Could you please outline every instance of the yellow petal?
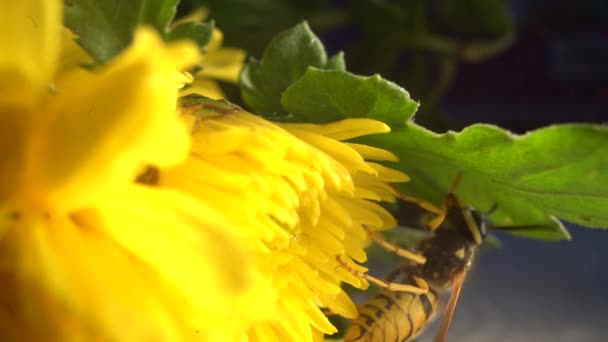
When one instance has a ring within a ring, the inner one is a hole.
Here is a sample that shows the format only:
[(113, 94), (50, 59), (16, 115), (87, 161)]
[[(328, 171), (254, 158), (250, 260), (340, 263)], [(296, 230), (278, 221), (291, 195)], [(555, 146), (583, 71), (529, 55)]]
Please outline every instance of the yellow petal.
[(179, 19), (173, 21), (170, 26), (172, 28), (181, 24), (189, 22), (200, 22), (207, 18), (209, 14), (209, 10), (203, 6), (192, 11), (184, 16), (179, 18)]
[(185, 96), (191, 94), (199, 94), (212, 99), (224, 99), (225, 95), (216, 81), (205, 79), (195, 78), (193, 82), (186, 87), (180, 91), (180, 96)]
[(214, 51), (220, 48), (223, 43), (223, 34), (219, 29), (215, 28), (212, 32), (212, 36), (209, 42), (205, 47), (206, 51), (209, 52)]
[[(173, 298), (173, 292), (153, 272), (141, 266), (98, 231), (83, 229), (65, 217), (61, 216), (17, 226), (2, 241), (2, 294), (11, 294), (10, 298), (2, 298), (3, 306), (11, 308), (14, 322), (23, 326), (12, 326), (10, 330), (22, 330), (26, 341), (42, 340), (61, 341), (93, 340), (93, 336), (105, 336), (112, 340), (119, 340), (127, 336), (129, 341), (140, 341), (153, 338), (152, 332), (163, 340), (181, 338), (180, 330), (186, 330), (183, 324), (169, 314), (175, 307), (164, 307), (173, 303), (180, 307), (184, 305)], [(132, 315), (133, 306), (143, 310), (137, 315)], [(156, 323), (154, 329), (150, 329), (149, 320)], [(128, 329), (123, 326), (125, 320), (129, 322)]]
[(245, 255), (249, 241), (232, 234), (237, 231), (227, 217), (180, 193), (141, 185), (130, 185), (119, 189), (113, 199), (98, 204), (93, 208), (64, 215), (47, 214), (38, 216), (22, 215), (17, 219), (3, 214), (0, 226), (8, 231), (0, 238), (0, 340), (21, 341), (235, 341), (244, 333), (249, 321), (264, 319), (274, 305), (268, 300), (276, 295), (251, 265), (256, 261), (255, 255)]
[(154, 32), (146, 30), (141, 30), (136, 33), (133, 45), (109, 65), (107, 69), (98, 75), (78, 74), (68, 81), (50, 108), (55, 115), (49, 117), (47, 143), (41, 144), (32, 156), (42, 156), (32, 161), (30, 169), (40, 174), (35, 179), (42, 179), (41, 184), (32, 184), (36, 191), (48, 192), (50, 201), (66, 208), (84, 206), (92, 197), (111, 192), (115, 184), (122, 184), (133, 179), (145, 165), (150, 164), (162, 167), (174, 164), (187, 156), (189, 138), (184, 124), (179, 120), (175, 111), (177, 93), (182, 77), (179, 71), (197, 60), (198, 54), (195, 45), (187, 43), (177, 43), (165, 48)]
[(203, 69), (199, 74), (202, 76), (209, 77), (226, 81), (236, 83), (246, 57), (246, 53), (243, 49), (225, 47), (208, 53), (205, 57), (203, 64)]
[(5, 115), (0, 111), (0, 203), (13, 195), (17, 188), (21, 175), (24, 161), (23, 158), (26, 142), (25, 130), (23, 117), (19, 115)]
[(322, 302), (326, 304), (328, 308), (331, 312), (339, 314), (344, 317), (352, 319), (356, 318), (358, 314), (356, 307), (348, 295), (342, 290), (338, 294), (334, 296), (323, 294), (322, 297)]
[[(67, 28), (63, 28), (62, 33), (62, 45), (57, 72), (58, 76), (59, 76), (87, 64), (92, 64), (94, 61), (81, 46), (77, 44), (75, 40), (77, 36)], [(61, 85), (57, 84), (57, 79), (55, 82), (55, 86), (60, 89)]]
[(367, 165), (376, 171), (379, 179), (385, 182), (405, 182), (409, 181), (409, 177), (403, 173), (394, 169), (389, 168), (377, 163), (369, 162), (368, 161)]
[(324, 124), (287, 124), (281, 123), (280, 126), (289, 130), (294, 129), (299, 129), (313, 131), (324, 136), (338, 140), (346, 140), (365, 135), (377, 133), (385, 133), (390, 131), (390, 127), (384, 123), (373, 119), (345, 119), (340, 121)]
[[(248, 271), (245, 256), (231, 234), (228, 223), (216, 212), (177, 192), (135, 186), (116, 194), (122, 201), (111, 201), (104, 204), (103, 220), (106, 224), (108, 234), (116, 240), (131, 255), (145, 263), (182, 293), (186, 293), (194, 308), (215, 307), (217, 316), (229, 314), (228, 308), (226, 300), (246, 288), (250, 279), (245, 275)], [(138, 206), (129, 206), (128, 203), (138, 202)], [(133, 210), (140, 206), (146, 211)], [(217, 296), (207, 296), (212, 292)]]
[(14, 106), (31, 106), (47, 88), (55, 71), (61, 41), (62, 13), (62, 2), (57, 0), (24, 0), (22, 1), (6, 1), (2, 3), (2, 9), (0, 16), (0, 30), (3, 34), (0, 39), (0, 103), (4, 106), (10, 104)]
[(349, 143), (345, 143), (345, 144), (358, 152), (361, 156), (367, 160), (392, 161), (398, 161), (398, 157), (392, 153), (388, 151), (383, 149), (361, 144)]
[(289, 132), (326, 153), (345, 167), (349, 172), (353, 173), (358, 170), (365, 172), (372, 173), (375, 171), (365, 163), (363, 157), (355, 150), (340, 141), (326, 137), (317, 133), (306, 130), (294, 128), (290, 128)]

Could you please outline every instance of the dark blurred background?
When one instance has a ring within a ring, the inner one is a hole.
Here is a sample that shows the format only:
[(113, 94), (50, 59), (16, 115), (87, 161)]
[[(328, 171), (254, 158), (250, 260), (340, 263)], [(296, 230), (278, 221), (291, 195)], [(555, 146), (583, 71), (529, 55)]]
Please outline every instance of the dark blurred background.
[[(212, 17), (224, 33), (226, 45), (245, 48), (254, 58), (260, 58), (264, 47), (275, 34), (306, 19), (315, 33), (320, 36), (330, 54), (345, 51), (348, 71), (364, 75), (378, 73), (408, 90), (422, 104), (415, 120), (420, 124), (439, 132), (449, 129), (457, 130), (476, 122), (494, 123), (519, 134), (546, 125), (567, 122), (608, 122), (608, 0), (404, 0), (400, 1), (364, 0), (341, 1), (221, 0), (183, 1), (183, 11), (202, 5), (210, 8)], [(450, 341), (608, 341), (608, 276), (604, 270), (608, 257), (608, 232), (567, 225), (572, 235), (572, 242), (547, 242), (521, 239), (499, 234), (503, 248), (483, 250), (465, 286), (450, 334)], [(399, 261), (385, 255), (370, 266), (377, 275), (391, 270)], [(238, 99), (238, 89), (225, 86), (232, 99)], [(420, 341), (431, 341), (436, 323)]]

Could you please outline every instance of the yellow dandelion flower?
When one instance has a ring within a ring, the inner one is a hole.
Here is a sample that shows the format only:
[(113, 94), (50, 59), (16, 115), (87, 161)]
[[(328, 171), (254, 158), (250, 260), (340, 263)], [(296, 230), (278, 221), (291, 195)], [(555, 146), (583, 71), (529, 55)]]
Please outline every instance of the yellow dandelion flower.
[[(0, 25), (6, 33), (0, 39), (0, 341), (225, 341), (242, 336), (247, 322), (261, 310), (248, 286), (255, 280), (250, 273), (244, 247), (237, 244), (229, 220), (220, 213), (183, 193), (168, 189), (159, 189), (135, 182), (136, 176), (149, 164), (161, 169), (177, 164), (188, 155), (189, 135), (175, 108), (181, 79), (178, 72), (197, 62), (200, 55), (193, 44), (179, 42), (166, 47), (151, 30), (141, 29), (136, 32), (132, 45), (107, 65), (92, 73), (74, 69), (83, 56), (62, 44), (62, 1), (27, 0), (3, 3)], [(59, 60), (60, 56), (76, 56), (71, 60)]]
[[(200, 94), (213, 99), (223, 99), (225, 96), (216, 80), (232, 83), (237, 83), (239, 74), (242, 69), (246, 54), (244, 50), (238, 48), (226, 47), (222, 47), (223, 43), (223, 34), (219, 29), (215, 28), (212, 33), (211, 41), (205, 47), (205, 52), (201, 65), (203, 69), (191, 78), (191, 83), (182, 91), (181, 95), (185, 96), (193, 93)], [(173, 25), (180, 23), (191, 21), (199, 22), (205, 19), (208, 15), (208, 10), (205, 8), (201, 8), (194, 11), (188, 15), (174, 22)]]
[(190, 113), (186, 116), (192, 128), (193, 147), (189, 158), (179, 166), (160, 173), (159, 182), (161, 186), (186, 191), (220, 211), (228, 213), (240, 221), (241, 233), (253, 243), (248, 253), (260, 277), (266, 280), (275, 297), (265, 305), (275, 312), (270, 318), (252, 322), (244, 341), (311, 341), (323, 335), (337, 332), (320, 308), (325, 308), (350, 318), (357, 316), (356, 308), (340, 286), (343, 281), (359, 288), (367, 288), (367, 283), (341, 266), (335, 257), (340, 256), (354, 269), (365, 271), (358, 263), (367, 260), (364, 248), (369, 242), (364, 226), (374, 231), (389, 228), (396, 224), (393, 218), (377, 201), (393, 201), (396, 196), (388, 183), (408, 180), (405, 175), (367, 160), (396, 160), (395, 156), (385, 150), (339, 141), (367, 134), (387, 132), (389, 128), (384, 123), (367, 119), (350, 119), (324, 125), (275, 124), (231, 106), (206, 103), (200, 106), (189, 106)]

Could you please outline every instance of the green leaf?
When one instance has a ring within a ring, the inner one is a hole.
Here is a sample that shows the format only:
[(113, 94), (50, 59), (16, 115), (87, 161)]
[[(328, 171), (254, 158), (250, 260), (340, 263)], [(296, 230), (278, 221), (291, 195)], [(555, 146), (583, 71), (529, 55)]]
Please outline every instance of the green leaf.
[(369, 77), (362, 77), (344, 71), (324, 70), (309, 68), (302, 78), (289, 87), (282, 96), (281, 102), (283, 106), (291, 115), (290, 120), (300, 122), (326, 122), (349, 118), (371, 118), (379, 120), (391, 125), (402, 125), (412, 118), (418, 107), (418, 103), (412, 100), (407, 91), (395, 84), (385, 80), (377, 75)]
[(70, 0), (65, 8), (65, 25), (80, 37), (76, 41), (95, 58), (97, 62), (104, 63), (128, 46), (131, 41), (134, 29), (140, 25), (146, 25), (154, 27), (162, 34), (167, 32), (170, 22), (175, 16), (178, 0), (132, 0), (128, 1), (112, 0)]
[(321, 41), (313, 34), (308, 25), (304, 22), (276, 36), (265, 49), (262, 60), (251, 59), (242, 71), (240, 78), (241, 92), (243, 99), (249, 108), (256, 114), (274, 118), (287, 115), (281, 104), (281, 97), (284, 91), (304, 74), (309, 66), (325, 69), (337, 68), (336, 69), (344, 68), (344, 61), (340, 54), (329, 60)]
[(184, 22), (173, 27), (173, 29), (166, 34), (166, 39), (169, 41), (184, 39), (189, 39), (194, 41), (200, 47), (205, 47), (209, 42), (212, 36), (214, 25), (213, 21), (209, 23), (193, 22)]
[(326, 67), (326, 69), (333, 70), (345, 71), (346, 69), (346, 64), (344, 58), (344, 52), (340, 52), (330, 57), (328, 60)]
[(455, 193), (464, 201), (484, 213), (497, 203), (497, 209), (490, 217), (496, 226), (530, 226), (529, 229), (518, 229), (516, 234), (548, 239), (568, 238), (566, 231), (552, 216), (585, 226), (608, 228), (608, 132), (608, 127), (582, 124), (555, 125), (539, 129), (522, 136), (515, 135), (495, 126), (479, 124), (468, 127), (459, 133), (436, 134), (410, 122), (406, 127), (399, 128), (388, 134), (370, 136), (360, 140), (371, 145), (385, 148), (395, 153), (400, 159), (397, 168), (407, 173), (412, 179), (401, 188), (404, 192), (440, 205), (458, 174), (462, 174), (462, 180)]

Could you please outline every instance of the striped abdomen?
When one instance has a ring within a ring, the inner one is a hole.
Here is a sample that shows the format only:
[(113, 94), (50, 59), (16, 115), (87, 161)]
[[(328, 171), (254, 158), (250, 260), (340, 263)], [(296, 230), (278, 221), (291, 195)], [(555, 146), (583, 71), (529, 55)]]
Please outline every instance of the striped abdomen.
[(359, 308), (359, 317), (352, 322), (344, 337), (344, 342), (381, 342), (388, 341), (405, 342), (413, 340), (425, 325), (430, 321), (437, 309), (438, 303), (438, 297), (436, 291), (430, 290), (426, 294), (418, 295), (405, 292), (395, 292), (387, 290), (383, 290), (372, 299)]

